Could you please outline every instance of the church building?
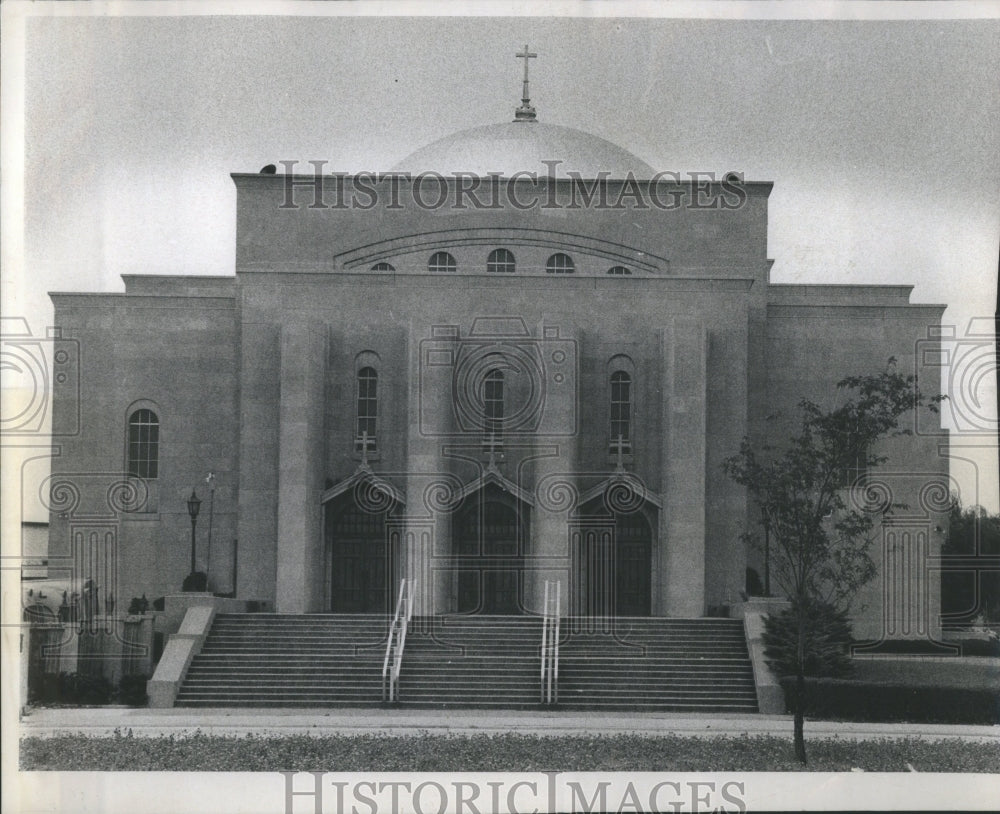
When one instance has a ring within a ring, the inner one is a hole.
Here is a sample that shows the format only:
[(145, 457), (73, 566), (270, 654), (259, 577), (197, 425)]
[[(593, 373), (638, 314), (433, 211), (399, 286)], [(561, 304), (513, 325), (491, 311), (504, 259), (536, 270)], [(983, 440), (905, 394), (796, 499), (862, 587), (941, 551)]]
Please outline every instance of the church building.
[[(764, 562), (740, 537), (760, 521), (722, 465), (746, 436), (761, 438), (767, 417), (807, 397), (833, 405), (838, 378), (882, 371), (890, 357), (933, 392), (938, 374), (928, 355), (936, 346), (943, 306), (910, 303), (910, 285), (838, 285), (835, 267), (824, 285), (773, 284), (767, 241), (771, 182), (657, 170), (615, 143), (546, 121), (530, 105), (526, 76), (522, 102), (511, 121), (464, 130), (417, 150), (395, 166), (349, 176), (328, 173), (321, 162), (276, 161), (259, 172), (236, 172), (236, 264), (231, 276), (125, 275), (123, 293), (53, 293), (56, 327), (79, 351), (80, 376), (54, 382), (54, 433), (59, 437), (50, 480), (50, 557), (71, 557), (124, 605), (130, 597), (176, 595), (191, 569), (207, 573), (208, 589), (277, 613), (393, 614), (401, 579), (411, 582), (417, 616), (541, 614), (546, 583), (558, 582), (563, 616), (694, 618), (727, 613), (764, 574)], [(948, 506), (927, 496), (927, 483), (948, 483), (939, 426), (889, 444), (885, 479), (908, 508), (883, 535), (879, 577), (857, 598), (854, 633), (872, 638), (931, 635), (939, 604), (938, 575), (928, 566), (943, 540), (935, 530)], [(188, 508), (193, 489), (202, 503), (195, 519)]]

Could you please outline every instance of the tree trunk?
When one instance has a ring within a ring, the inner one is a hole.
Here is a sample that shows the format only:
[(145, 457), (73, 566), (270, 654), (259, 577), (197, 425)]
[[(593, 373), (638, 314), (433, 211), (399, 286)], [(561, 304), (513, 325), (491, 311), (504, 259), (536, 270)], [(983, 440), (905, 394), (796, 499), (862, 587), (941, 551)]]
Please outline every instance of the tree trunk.
[(796, 757), (804, 766), (807, 762), (804, 739), (805, 681), (801, 665), (796, 676), (796, 685), (794, 719), (794, 749)]

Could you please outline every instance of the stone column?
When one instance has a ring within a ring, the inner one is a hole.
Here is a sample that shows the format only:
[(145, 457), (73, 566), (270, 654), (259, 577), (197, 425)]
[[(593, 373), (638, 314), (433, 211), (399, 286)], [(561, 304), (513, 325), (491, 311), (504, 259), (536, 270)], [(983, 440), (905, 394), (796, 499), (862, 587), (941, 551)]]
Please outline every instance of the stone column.
[(577, 459), (580, 419), (578, 342), (568, 326), (560, 325), (556, 328), (542, 324), (538, 328), (541, 339), (542, 372), (545, 377), (541, 420), (534, 453), (534, 484), (535, 506), (532, 511), (531, 533), (526, 560), (529, 577), (526, 581), (526, 609), (539, 613), (543, 611), (545, 580), (561, 581), (560, 614), (569, 614), (572, 564), (568, 519), (578, 494)]
[[(451, 389), (457, 333), (435, 328), (432, 335), (425, 336), (411, 324), (409, 336), (409, 356), (410, 360), (408, 449), (407, 454), (407, 500), (404, 545), (407, 578), (419, 580), (415, 614), (426, 616), (451, 610), (450, 572), (448, 566), (451, 552), (450, 519), (445, 492), (451, 482), (443, 451), (452, 424)], [(443, 489), (435, 487), (439, 482)]]
[(290, 323), (282, 326), (280, 352), (280, 395), (276, 609), (280, 612), (303, 613), (323, 610), (323, 549), (320, 499), (323, 488), (323, 466), (325, 458), (324, 401), (326, 371), (327, 339), (325, 327), (317, 324)]
[(244, 324), (241, 344), (239, 473), (237, 551), (238, 558), (237, 597), (250, 600), (274, 600), (277, 547), (278, 452), (280, 358), (280, 327), (269, 323), (256, 322), (251, 319)]
[(695, 318), (675, 317), (664, 332), (662, 352), (664, 398), (662, 406), (662, 423), (664, 438), (662, 460), (664, 506), (660, 516), (659, 537), (659, 572), (654, 575), (654, 612), (671, 617), (699, 617), (705, 613), (706, 415), (707, 336), (704, 321)]

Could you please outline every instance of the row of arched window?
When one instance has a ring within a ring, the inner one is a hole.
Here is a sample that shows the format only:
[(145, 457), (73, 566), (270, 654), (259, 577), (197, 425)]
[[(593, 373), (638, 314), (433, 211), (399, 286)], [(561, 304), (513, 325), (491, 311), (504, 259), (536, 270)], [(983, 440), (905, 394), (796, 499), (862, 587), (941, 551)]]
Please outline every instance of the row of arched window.
[[(632, 377), (628, 372), (618, 370), (612, 373), (609, 382), (610, 411), (609, 446), (612, 453), (631, 454), (633, 402)], [(377, 450), (378, 373), (373, 367), (362, 367), (357, 374), (357, 389), (355, 443), (355, 451), (369, 453)], [(502, 446), (505, 405), (505, 382), (503, 370), (491, 369), (486, 372), (483, 381), (483, 450), (488, 453)]]
[[(159, 444), (159, 417), (152, 409), (140, 408), (129, 414), (127, 433), (127, 471), (130, 476), (155, 480), (158, 476)], [(356, 451), (373, 452), (377, 450), (378, 384), (378, 372), (372, 367), (366, 365), (357, 372), (357, 387), (355, 441)], [(628, 372), (616, 371), (611, 374), (609, 382), (610, 410), (609, 438), (612, 451), (630, 452), (632, 421), (632, 379)], [(505, 400), (505, 383), (503, 370), (491, 369), (484, 376), (483, 397), (484, 446), (488, 451), (502, 444)]]
[[(490, 273), (514, 273), (516, 269), (516, 261), (513, 253), (507, 249), (496, 249), (487, 256), (486, 271)], [(446, 251), (437, 251), (430, 256), (427, 267), (430, 273), (445, 273), (456, 272), (458, 268), (454, 255)], [(575, 264), (572, 258), (564, 253), (553, 253), (546, 261), (545, 272), (552, 274), (575, 274)], [(633, 273), (627, 266), (615, 265), (606, 270), (608, 275), (619, 276), (629, 276)], [(389, 262), (379, 262), (371, 267), (371, 271), (384, 272), (394, 272), (395, 268)]]

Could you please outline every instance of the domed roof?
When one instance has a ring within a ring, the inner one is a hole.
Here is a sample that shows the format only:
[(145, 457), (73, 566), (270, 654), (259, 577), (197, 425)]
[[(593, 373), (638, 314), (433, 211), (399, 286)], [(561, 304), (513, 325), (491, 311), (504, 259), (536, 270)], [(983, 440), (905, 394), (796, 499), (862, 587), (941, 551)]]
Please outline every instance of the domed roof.
[(568, 172), (578, 172), (583, 179), (607, 178), (624, 179), (630, 173), (638, 180), (650, 179), (656, 171), (643, 161), (616, 144), (583, 131), (533, 120), (501, 123), (463, 130), (438, 140), (414, 152), (393, 167), (392, 172), (418, 174), (431, 171), (445, 175), (460, 172), (484, 177), (493, 172), (508, 178), (518, 172), (535, 172), (541, 177), (549, 173), (549, 166), (542, 161), (559, 162), (554, 171), (557, 177), (566, 177)]

